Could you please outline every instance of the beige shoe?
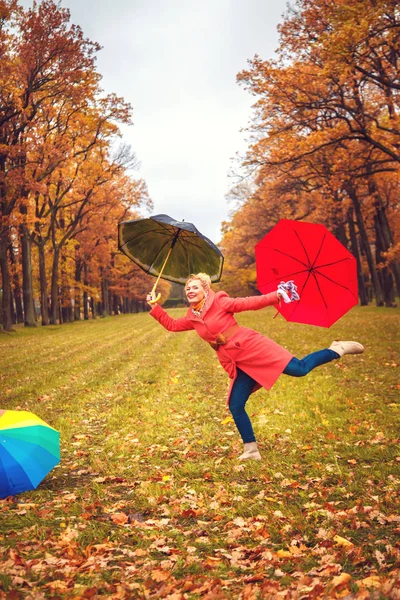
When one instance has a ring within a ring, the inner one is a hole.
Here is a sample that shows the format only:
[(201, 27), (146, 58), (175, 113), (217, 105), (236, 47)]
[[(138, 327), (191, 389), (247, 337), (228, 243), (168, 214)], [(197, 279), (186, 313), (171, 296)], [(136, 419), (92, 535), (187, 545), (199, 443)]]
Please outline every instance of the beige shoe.
[(333, 341), (329, 348), (337, 353), (341, 357), (346, 354), (360, 354), (364, 352), (364, 347), (360, 343), (353, 341)]
[(258, 449), (257, 444), (256, 442), (253, 442), (249, 443), (245, 443), (244, 446), (244, 452), (239, 458), (239, 460), (246, 460), (250, 459), (257, 460), (261, 460), (261, 456)]

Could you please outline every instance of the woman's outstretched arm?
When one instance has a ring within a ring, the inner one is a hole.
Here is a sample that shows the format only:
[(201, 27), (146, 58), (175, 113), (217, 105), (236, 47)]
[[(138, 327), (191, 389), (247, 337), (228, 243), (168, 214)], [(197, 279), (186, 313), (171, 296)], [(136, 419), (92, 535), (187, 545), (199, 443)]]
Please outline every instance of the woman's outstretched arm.
[(163, 327), (169, 331), (176, 332), (185, 331), (194, 329), (193, 325), (191, 320), (187, 319), (186, 317), (175, 319), (168, 315), (167, 313), (160, 305), (155, 304), (149, 314), (159, 322)]
[(261, 309), (271, 305), (277, 305), (279, 302), (279, 292), (275, 291), (265, 295), (234, 298), (229, 297), (226, 292), (217, 292), (216, 296), (221, 307), (228, 312), (236, 313), (245, 311)]

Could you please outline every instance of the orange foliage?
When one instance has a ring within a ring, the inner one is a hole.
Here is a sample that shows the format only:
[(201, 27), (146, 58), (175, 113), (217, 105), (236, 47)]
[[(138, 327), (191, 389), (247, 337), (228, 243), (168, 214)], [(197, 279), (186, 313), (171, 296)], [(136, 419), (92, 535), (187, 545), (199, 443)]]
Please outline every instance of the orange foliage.
[(379, 278), (371, 247), (376, 246), (376, 260), (380, 266), (389, 265), (400, 295), (400, 266), (397, 258), (398, 248), (395, 228), (398, 218), (397, 188), (399, 184), (400, 142), (399, 60), (400, 48), (398, 13), (394, 0), (367, 0), (361, 9), (359, 0), (298, 0), (295, 7), (289, 10), (280, 29), (280, 42), (276, 60), (263, 61), (258, 55), (249, 61), (249, 68), (238, 74), (238, 81), (256, 97), (249, 148), (240, 168), (248, 183), (233, 190), (233, 196), (241, 198), (240, 207), (229, 223), (225, 224), (222, 245), (227, 255), (224, 286), (236, 292), (255, 291), (254, 244), (281, 218), (305, 219), (325, 223), (345, 244), (350, 242), (349, 219), (354, 220), (354, 226), (365, 256), (378, 302), (389, 301), (385, 282)]

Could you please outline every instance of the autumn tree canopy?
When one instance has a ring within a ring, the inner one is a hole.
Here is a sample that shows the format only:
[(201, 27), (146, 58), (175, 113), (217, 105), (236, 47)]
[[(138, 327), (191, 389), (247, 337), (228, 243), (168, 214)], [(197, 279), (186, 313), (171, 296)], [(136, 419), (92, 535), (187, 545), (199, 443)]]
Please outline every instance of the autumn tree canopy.
[(35, 325), (39, 307), (42, 324), (63, 322), (83, 316), (88, 319), (90, 308), (93, 315), (137, 309), (144, 296), (144, 275), (118, 255), (116, 237), (118, 220), (135, 217), (139, 208), (150, 203), (144, 182), (130, 174), (137, 163), (133, 152), (121, 143), (119, 125), (131, 123), (131, 106), (114, 94), (105, 95), (100, 86), (101, 75), (96, 70), (95, 57), (101, 46), (85, 38), (79, 26), (71, 24), (69, 11), (47, 0), (25, 11), (15, 0), (0, 0), (0, 206), (1, 214), (0, 237), (0, 256), (2, 299), (2, 326), (9, 330), (13, 322), (24, 321), (26, 325)]
[(242, 181), (231, 194), (240, 200), (239, 209), (224, 226), (223, 246), (227, 256), (226, 287), (233, 289), (240, 281), (250, 292), (255, 290), (254, 244), (281, 218), (305, 219), (326, 224), (353, 253), (358, 260), (360, 300), (364, 305), (374, 295), (377, 305), (393, 304), (395, 289), (400, 296), (400, 242), (396, 227), (399, 217), (398, 197), (400, 148), (399, 93), (400, 12), (396, 0), (298, 0), (288, 11), (279, 29), (280, 43), (275, 60), (263, 60), (258, 55), (249, 61), (248, 69), (238, 74), (238, 81), (256, 98), (250, 130), (251, 140), (241, 166)]

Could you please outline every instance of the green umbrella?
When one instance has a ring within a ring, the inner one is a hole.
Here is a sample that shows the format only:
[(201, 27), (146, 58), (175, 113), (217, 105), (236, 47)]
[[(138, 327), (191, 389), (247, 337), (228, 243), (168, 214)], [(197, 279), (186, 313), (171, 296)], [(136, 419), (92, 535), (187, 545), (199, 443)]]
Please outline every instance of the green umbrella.
[(160, 214), (143, 219), (120, 222), (118, 226), (119, 249), (138, 265), (145, 272), (158, 278), (153, 288), (152, 293), (153, 296), (160, 278), (184, 285), (187, 279), (191, 273), (205, 272), (210, 276), (212, 283), (220, 280), (222, 272), (224, 258), (217, 246), (201, 233), (197, 229), (192, 223), (177, 221), (167, 215)]

